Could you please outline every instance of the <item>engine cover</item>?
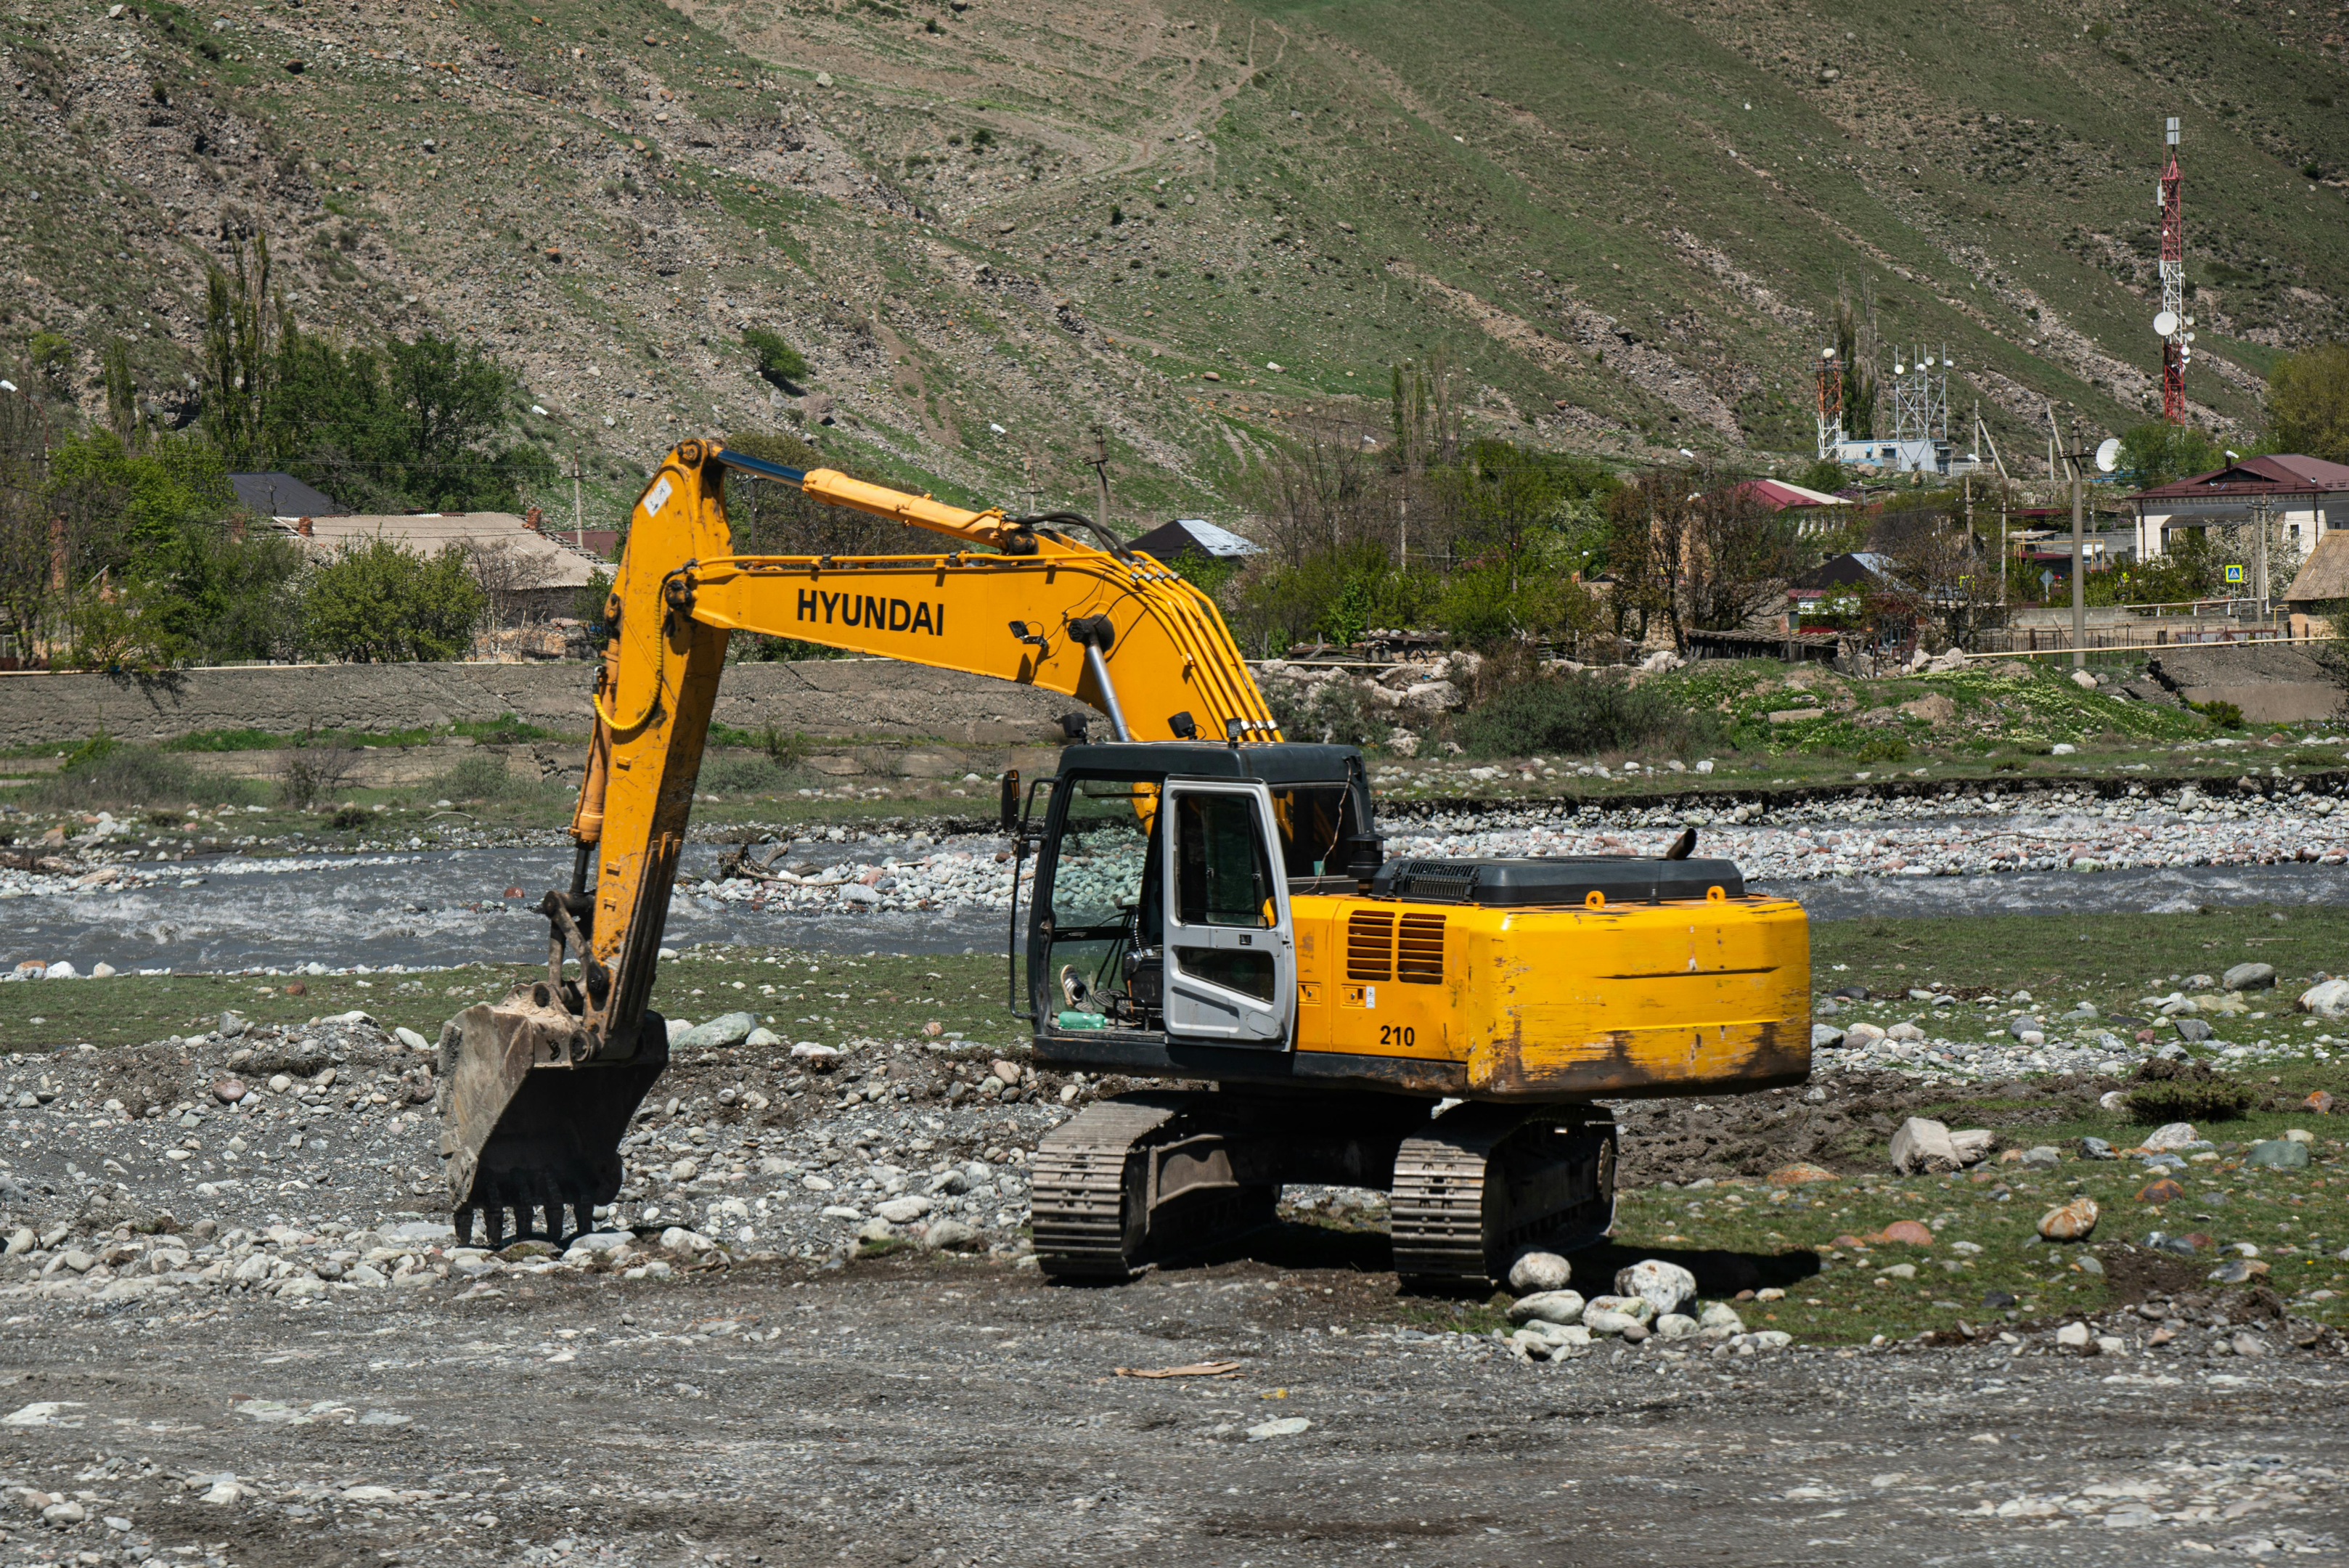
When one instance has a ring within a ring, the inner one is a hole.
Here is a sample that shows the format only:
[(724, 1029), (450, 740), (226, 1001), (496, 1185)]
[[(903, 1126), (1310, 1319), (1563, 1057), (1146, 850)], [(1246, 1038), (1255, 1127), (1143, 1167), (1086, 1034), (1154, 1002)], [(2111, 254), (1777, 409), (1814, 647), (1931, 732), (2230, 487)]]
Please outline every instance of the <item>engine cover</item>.
[(1721, 897), (1733, 898), (1744, 894), (1742, 872), (1733, 861), (1717, 858), (1665, 859), (1621, 857), (1464, 859), (1407, 858), (1388, 861), (1372, 879), (1371, 896), (1433, 903), (1463, 903), (1495, 907), (1587, 905), (1595, 892), (1609, 904), (1708, 898), (1717, 888)]

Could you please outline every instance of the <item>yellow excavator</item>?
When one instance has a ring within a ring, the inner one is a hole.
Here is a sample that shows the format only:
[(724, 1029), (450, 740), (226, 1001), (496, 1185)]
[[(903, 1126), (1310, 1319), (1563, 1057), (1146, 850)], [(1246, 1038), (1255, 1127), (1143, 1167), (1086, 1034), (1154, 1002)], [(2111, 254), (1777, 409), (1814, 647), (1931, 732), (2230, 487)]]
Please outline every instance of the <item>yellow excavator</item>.
[[(800, 472), (688, 439), (668, 453), (638, 501), (609, 600), (571, 887), (541, 901), (552, 927), (546, 978), (451, 1019), (440, 1040), (441, 1160), (460, 1236), (485, 1213), (489, 1240), (585, 1230), (623, 1183), (619, 1139), (667, 1060), (666, 1024), (647, 1004), (730, 633), (762, 633), (1018, 681), (1071, 695), (1107, 717), (1113, 740), (1067, 745), (1051, 777), (1003, 784), (1003, 820), (1014, 845), (1013, 1006), (1031, 1023), (1035, 1065), (1171, 1082), (1092, 1104), (1043, 1137), (1030, 1165), (1034, 1247), (1052, 1277), (1126, 1279), (1150, 1261), (1268, 1220), (1284, 1183), (1334, 1183), (1389, 1190), (1394, 1267), (1413, 1286), (1469, 1285), (1503, 1276), (1518, 1251), (1588, 1245), (1611, 1227), (1616, 1141), (1607, 1099), (1753, 1092), (1806, 1079), (1810, 1054), (1808, 929), (1798, 905), (1748, 893), (1733, 862), (1691, 857), (1687, 836), (1665, 858), (1387, 859), (1359, 751), (1286, 741), (1211, 599), (1081, 514), (970, 511), (822, 470)], [(722, 499), (730, 471), (944, 536), (946, 549), (901, 556), (761, 556), (733, 553)]]

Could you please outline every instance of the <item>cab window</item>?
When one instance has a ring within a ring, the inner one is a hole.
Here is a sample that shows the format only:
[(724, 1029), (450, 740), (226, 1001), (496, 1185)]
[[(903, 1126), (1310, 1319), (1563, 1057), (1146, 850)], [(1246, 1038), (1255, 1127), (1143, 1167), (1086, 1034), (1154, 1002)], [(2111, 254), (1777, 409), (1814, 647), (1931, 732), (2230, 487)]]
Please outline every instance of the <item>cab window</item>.
[(1254, 800), (1243, 794), (1183, 793), (1176, 795), (1174, 847), (1178, 919), (1183, 924), (1263, 929), (1274, 923), (1269, 870)]

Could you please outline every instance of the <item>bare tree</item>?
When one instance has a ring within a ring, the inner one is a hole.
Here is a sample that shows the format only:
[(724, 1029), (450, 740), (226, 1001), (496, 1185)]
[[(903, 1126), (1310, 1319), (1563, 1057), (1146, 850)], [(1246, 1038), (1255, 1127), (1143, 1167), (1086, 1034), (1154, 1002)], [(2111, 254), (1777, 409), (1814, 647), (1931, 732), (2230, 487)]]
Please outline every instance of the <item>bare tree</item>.
[(1276, 562), (1290, 566), (1316, 555), (1369, 542), (1392, 551), (1397, 521), (1392, 478), (1375, 455), (1366, 454), (1359, 430), (1312, 430), (1301, 442), (1280, 448), (1250, 473), (1245, 495), (1249, 507), (1262, 521), (1266, 546)]
[(1786, 584), (1799, 568), (1802, 552), (1795, 523), (1762, 502), (1750, 484), (1724, 481), (1717, 474), (1701, 472), (1692, 474), (1692, 539), (1683, 566), (1686, 628), (1691, 629), (1732, 630), (1743, 628), (1765, 608), (1783, 602)]
[(487, 624), (492, 628), (519, 626), (538, 618), (539, 591), (549, 586), (550, 567), (547, 559), (525, 552), (517, 543), (502, 539), (473, 543), (467, 550), (467, 568), (483, 594)]
[(1671, 628), (1676, 647), (1685, 648), (1690, 631), (1738, 629), (1779, 600), (1803, 554), (1794, 524), (1761, 503), (1747, 486), (1700, 467), (1652, 471), (1616, 494), (1609, 507), (1609, 557), (1618, 576), (1613, 605), (1619, 636), (1634, 614), (1643, 639), (1651, 618), (1661, 614)]
[(1868, 548), (1891, 559), (1920, 623), (1938, 628), (1943, 645), (1973, 650), (1982, 629), (2001, 618), (1999, 574), (2002, 565), (1969, 525), (1961, 509), (1920, 508), (1881, 514), (1870, 531)]

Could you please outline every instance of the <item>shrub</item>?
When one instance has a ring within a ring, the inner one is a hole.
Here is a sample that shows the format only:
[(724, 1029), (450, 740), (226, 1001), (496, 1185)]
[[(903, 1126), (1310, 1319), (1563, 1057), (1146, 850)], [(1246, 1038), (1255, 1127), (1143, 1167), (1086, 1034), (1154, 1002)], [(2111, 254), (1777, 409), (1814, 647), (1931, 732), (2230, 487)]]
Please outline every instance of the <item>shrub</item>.
[(454, 800), (477, 802), (501, 800), (523, 793), (528, 788), (510, 774), (502, 756), (474, 753), (464, 756), (437, 779), (433, 786), (440, 795)]
[(704, 763), (698, 783), (700, 789), (719, 794), (747, 794), (776, 788), (781, 784), (782, 774), (777, 763), (763, 753), (752, 753), (712, 757)]
[(759, 745), (776, 768), (786, 771), (802, 766), (816, 749), (814, 740), (801, 731), (786, 733), (776, 725), (768, 724), (759, 732)]
[(1909, 751), (1904, 739), (1895, 736), (1873, 736), (1862, 742), (1852, 754), (1855, 760), (1863, 763), (1899, 762), (1907, 760)]
[(778, 334), (763, 328), (748, 328), (742, 334), (743, 344), (756, 356), (760, 374), (769, 379), (782, 382), (798, 382), (806, 379), (810, 370), (804, 357)]
[(1336, 679), (1304, 693), (1287, 682), (1273, 683), (1268, 690), (1268, 701), (1285, 736), (1293, 741), (1370, 747), (1381, 743), (1397, 721), (1377, 711), (1353, 682)]
[(2220, 699), (2204, 702), (2189, 701), (2188, 706), (2209, 719), (2214, 725), (2221, 729), (2240, 730), (2244, 725), (2243, 716), (2239, 705)]
[(2134, 1121), (2161, 1124), (2232, 1119), (2244, 1115), (2256, 1098), (2251, 1089), (2239, 1080), (2217, 1074), (2201, 1062), (2153, 1057), (2140, 1065), (2124, 1102)]
[(305, 743), (293, 750), (279, 774), (277, 789), (280, 804), (294, 810), (308, 810), (318, 799), (337, 793), (360, 757), (357, 746), (337, 741), (326, 743)]
[(372, 819), (373, 814), (366, 808), (355, 805), (338, 809), (332, 817), (332, 825), (337, 829), (354, 829), (367, 825)]
[(1659, 746), (1672, 749), (1715, 745), (1720, 742), (1718, 719), (1708, 710), (1692, 710), (1655, 683), (1640, 684), (1572, 673), (1565, 677), (1544, 679), (1502, 689), (1458, 721), (1454, 736), (1465, 751), (1483, 756), (1519, 756), (1547, 753), (1578, 754)]

